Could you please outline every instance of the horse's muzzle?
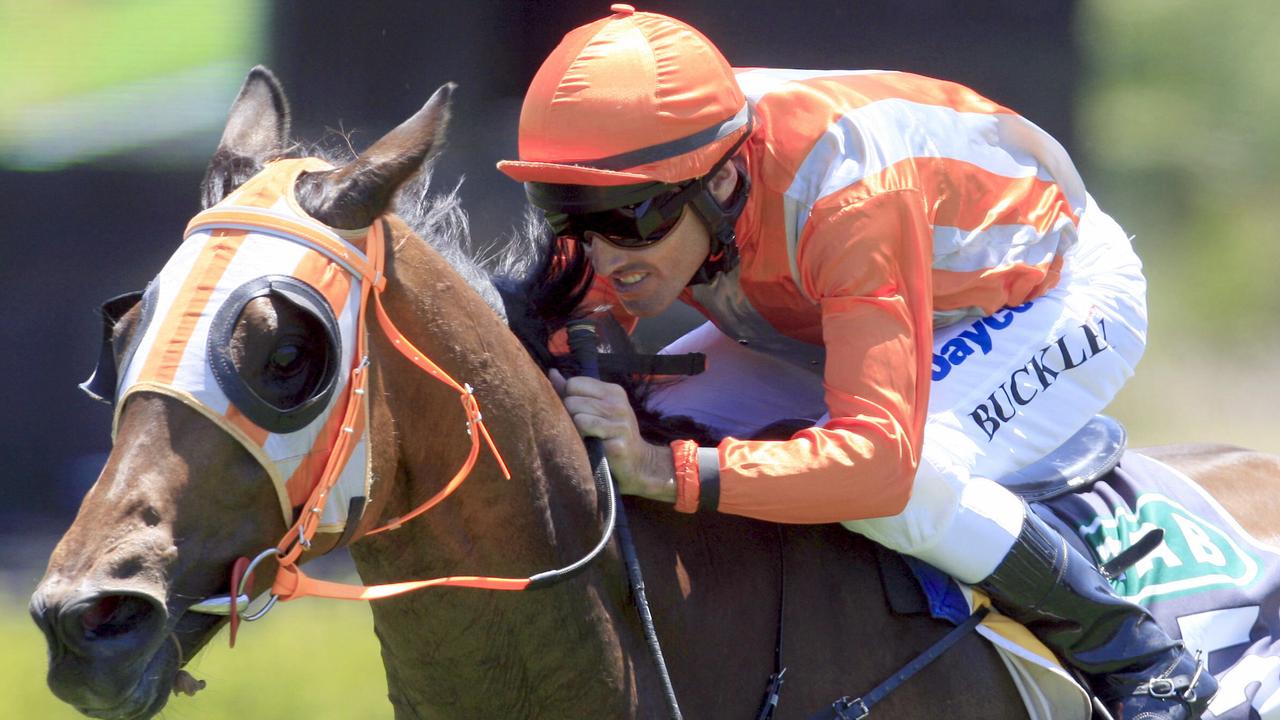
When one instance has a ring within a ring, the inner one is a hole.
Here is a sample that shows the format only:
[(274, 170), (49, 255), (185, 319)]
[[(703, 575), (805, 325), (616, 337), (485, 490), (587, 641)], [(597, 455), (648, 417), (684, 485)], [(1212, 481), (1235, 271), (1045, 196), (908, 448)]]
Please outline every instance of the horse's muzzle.
[[(37, 591), (30, 604), (31, 615), (47, 640), (49, 651), (48, 683), (54, 694), (83, 713), (96, 717), (131, 717), (147, 713), (148, 709), (158, 710), (167, 694), (167, 686), (161, 689), (159, 681), (177, 669), (177, 653), (157, 653), (164, 645), (168, 614), (162, 602), (147, 594), (134, 591), (92, 593), (59, 597), (42, 589)], [(156, 672), (162, 665), (172, 667), (169, 672)]]

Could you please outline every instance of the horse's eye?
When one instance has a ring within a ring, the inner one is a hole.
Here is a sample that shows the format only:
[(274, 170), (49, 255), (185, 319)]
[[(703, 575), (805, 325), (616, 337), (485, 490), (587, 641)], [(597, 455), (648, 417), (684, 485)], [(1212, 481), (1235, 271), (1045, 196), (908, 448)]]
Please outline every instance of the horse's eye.
[(283, 373), (296, 372), (299, 368), (301, 364), (302, 350), (298, 345), (292, 344), (283, 344), (276, 347), (269, 359), (272, 369)]
[(341, 352), (339, 324), (326, 298), (308, 284), (287, 276), (264, 276), (234, 289), (213, 319), (209, 339), (209, 363), (219, 386), (233, 405), (256, 425), (277, 434), (299, 431), (322, 414), (336, 390)]

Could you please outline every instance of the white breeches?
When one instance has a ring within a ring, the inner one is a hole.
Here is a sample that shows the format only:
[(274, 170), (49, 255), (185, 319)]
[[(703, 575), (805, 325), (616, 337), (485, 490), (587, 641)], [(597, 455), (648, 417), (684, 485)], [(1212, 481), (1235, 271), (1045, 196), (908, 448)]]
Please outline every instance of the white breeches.
[[(921, 559), (967, 583), (984, 580), (1004, 558), (1020, 530), (1024, 511), (1020, 499), (992, 481), (1046, 455), (1107, 405), (1131, 375), (1144, 350), (1146, 338), (1146, 285), (1139, 261), (1121, 228), (1091, 202), (1081, 219), (1080, 240), (1066, 255), (1060, 283), (1045, 295), (1024, 306), (999, 311), (987, 318), (971, 318), (935, 330), (933, 373), (922, 455), (909, 502), (899, 515), (845, 522), (844, 526), (892, 549)], [(776, 420), (807, 417), (820, 425), (827, 419), (820, 376), (738, 344), (706, 322), (662, 350), (669, 353), (706, 353), (708, 370), (655, 392), (649, 405), (662, 413), (687, 415), (727, 435), (745, 437)]]

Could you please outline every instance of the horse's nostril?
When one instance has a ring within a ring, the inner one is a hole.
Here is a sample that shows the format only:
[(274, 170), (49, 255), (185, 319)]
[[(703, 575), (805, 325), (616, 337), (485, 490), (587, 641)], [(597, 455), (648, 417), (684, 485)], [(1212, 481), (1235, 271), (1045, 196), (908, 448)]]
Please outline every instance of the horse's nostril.
[(136, 634), (145, 636), (150, 629), (156, 610), (155, 603), (144, 597), (122, 594), (118, 595), (103, 595), (77, 605), (64, 614), (58, 625), (63, 642), (73, 649), (86, 650), (91, 643)]
[(138, 596), (103, 596), (87, 606), (80, 619), (80, 624), (87, 639), (109, 638), (130, 632), (138, 628), (152, 611), (152, 604)]
[(110, 628), (105, 626), (115, 617), (117, 611), (122, 604), (121, 598), (115, 597), (106, 597), (88, 605), (80, 615), (80, 622), (82, 630), (88, 635), (95, 635), (104, 628), (109, 632)]

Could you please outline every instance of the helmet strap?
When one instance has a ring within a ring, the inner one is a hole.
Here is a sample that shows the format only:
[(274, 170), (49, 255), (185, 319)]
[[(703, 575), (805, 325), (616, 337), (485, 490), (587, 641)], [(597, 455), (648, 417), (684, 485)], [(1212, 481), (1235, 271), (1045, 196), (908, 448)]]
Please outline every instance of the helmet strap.
[[(738, 263), (739, 257), (736, 239), (735, 224), (745, 207), (750, 188), (750, 178), (741, 163), (729, 158), (742, 145), (740, 140), (713, 170), (698, 181), (700, 190), (689, 203), (703, 221), (709, 232), (710, 246), (707, 258), (690, 280), (689, 286), (711, 282), (718, 274), (732, 270)], [(708, 182), (726, 161), (734, 162), (737, 169), (738, 183), (725, 205), (721, 205), (712, 194)]]

